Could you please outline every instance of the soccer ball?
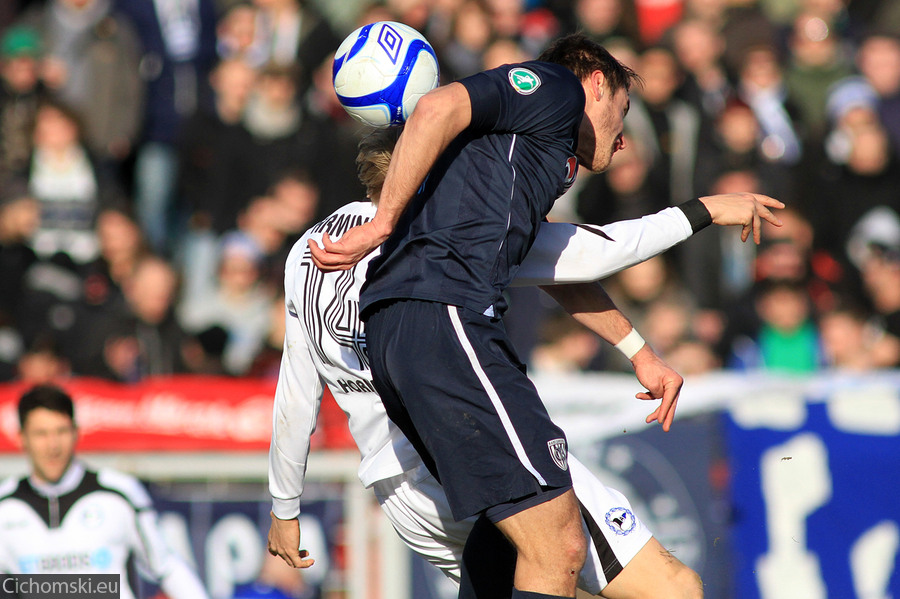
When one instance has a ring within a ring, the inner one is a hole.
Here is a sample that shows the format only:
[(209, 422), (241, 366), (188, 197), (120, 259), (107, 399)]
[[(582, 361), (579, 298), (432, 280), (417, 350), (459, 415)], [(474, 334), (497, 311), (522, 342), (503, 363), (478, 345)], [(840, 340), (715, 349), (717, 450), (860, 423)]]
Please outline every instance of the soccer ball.
[(425, 38), (413, 28), (399, 22), (383, 21), (366, 25), (352, 32), (337, 49), (333, 65), (333, 83), (340, 103), (354, 119), (374, 127), (383, 128), (404, 123), (421, 97), (438, 85), (439, 69), (434, 50)]

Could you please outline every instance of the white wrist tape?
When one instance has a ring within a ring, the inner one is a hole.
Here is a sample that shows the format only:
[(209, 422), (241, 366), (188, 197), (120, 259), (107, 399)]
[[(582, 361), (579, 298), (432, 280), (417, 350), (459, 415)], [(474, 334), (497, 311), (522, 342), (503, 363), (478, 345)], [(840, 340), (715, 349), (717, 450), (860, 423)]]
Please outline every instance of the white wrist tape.
[(630, 361), (636, 353), (645, 345), (645, 341), (634, 327), (621, 341), (614, 345), (614, 347), (625, 355)]

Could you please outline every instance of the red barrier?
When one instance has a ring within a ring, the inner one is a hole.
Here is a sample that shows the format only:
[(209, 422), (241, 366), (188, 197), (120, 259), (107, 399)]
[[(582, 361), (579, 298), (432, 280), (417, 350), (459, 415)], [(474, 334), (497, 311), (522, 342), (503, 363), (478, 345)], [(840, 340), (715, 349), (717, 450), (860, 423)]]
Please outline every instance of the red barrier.
[[(122, 384), (96, 379), (71, 379), (60, 384), (73, 396), (80, 436), (78, 450), (83, 451), (267, 451), (270, 439), (275, 381), (264, 379), (240, 379), (200, 376), (151, 378), (136, 384)], [(343, 414), (327, 391), (319, 416), (319, 426), (311, 441), (314, 449), (343, 449), (355, 447)], [(19, 452), (17, 404), (19, 397), (29, 387), (21, 384), (0, 385), (0, 452)]]

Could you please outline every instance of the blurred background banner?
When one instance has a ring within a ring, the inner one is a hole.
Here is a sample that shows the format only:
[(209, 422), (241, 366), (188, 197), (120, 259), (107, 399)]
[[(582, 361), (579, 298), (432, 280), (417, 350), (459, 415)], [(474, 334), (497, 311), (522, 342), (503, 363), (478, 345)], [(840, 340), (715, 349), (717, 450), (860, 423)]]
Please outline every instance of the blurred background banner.
[[(241, 379), (186, 375), (174, 377), (152, 377), (135, 384), (121, 384), (99, 379), (75, 379), (64, 384), (76, 403), (76, 418), (80, 436), (78, 451), (268, 451), (271, 434), (272, 407), (276, 381), (267, 379)], [(353, 447), (343, 415), (327, 391), (320, 416), (320, 428), (313, 440), (313, 447), (334, 449)], [(17, 437), (19, 428), (16, 405), (25, 385), (0, 385), (0, 453), (19, 451)]]
[[(898, 569), (898, 544), (900, 537), (900, 509), (894, 477), (900, 465), (897, 388), (859, 383), (858, 387), (835, 388), (824, 397), (782, 398), (783, 408), (768, 411), (768, 419), (733, 410), (727, 421), (731, 481), (732, 527), (734, 538), (736, 583), (733, 596), (737, 599), (775, 599), (791, 597), (822, 599), (829, 597), (886, 598), (900, 595), (900, 573)], [(763, 416), (767, 410), (759, 409), (756, 415)]]

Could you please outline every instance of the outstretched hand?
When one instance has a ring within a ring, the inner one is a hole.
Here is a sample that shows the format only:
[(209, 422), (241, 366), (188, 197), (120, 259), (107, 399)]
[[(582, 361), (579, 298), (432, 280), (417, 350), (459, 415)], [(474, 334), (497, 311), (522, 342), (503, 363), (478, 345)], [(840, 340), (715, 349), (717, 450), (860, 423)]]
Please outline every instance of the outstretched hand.
[(713, 223), (719, 225), (738, 225), (742, 226), (741, 238), (745, 243), (752, 233), (755, 244), (759, 244), (761, 240), (761, 227), (763, 219), (776, 226), (781, 226), (781, 221), (769, 208), (783, 209), (785, 204), (775, 199), (761, 194), (749, 193), (728, 193), (699, 198), (711, 215)]
[(669, 432), (673, 422), (678, 399), (684, 382), (683, 377), (670, 367), (657, 356), (649, 345), (645, 345), (631, 360), (638, 380), (648, 391), (637, 393), (635, 397), (642, 400), (662, 400), (660, 405), (646, 419), (647, 424), (657, 421), (662, 427), (665, 432)]
[(314, 559), (308, 558), (309, 554), (306, 550), (299, 549), (300, 541), (300, 527), (298, 518), (282, 520), (270, 513), (272, 519), (268, 536), (268, 553), (281, 557), (290, 566), (296, 568), (307, 568), (316, 563)]
[(389, 236), (379, 230), (373, 220), (345, 231), (338, 241), (332, 241), (327, 232), (323, 235), (321, 248), (312, 238), (308, 242), (312, 259), (315, 265), (322, 271), (348, 270), (354, 266), (383, 242)]

